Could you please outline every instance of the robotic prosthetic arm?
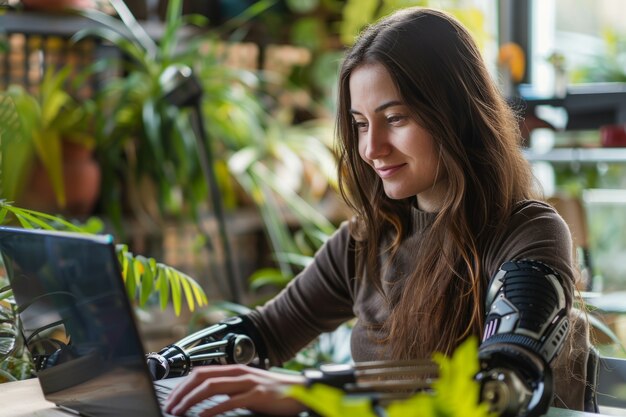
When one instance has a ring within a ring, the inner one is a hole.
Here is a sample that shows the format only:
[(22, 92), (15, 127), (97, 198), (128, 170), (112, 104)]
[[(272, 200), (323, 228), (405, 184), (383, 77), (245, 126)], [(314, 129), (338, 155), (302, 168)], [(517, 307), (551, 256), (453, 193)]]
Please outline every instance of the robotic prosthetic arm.
[[(536, 261), (522, 260), (505, 262), (490, 282), (486, 299), (486, 316), (484, 336), (479, 349), (481, 368), (475, 379), (480, 382), (482, 400), (491, 403), (493, 412), (503, 417), (536, 417), (544, 414), (550, 405), (553, 394), (552, 377), (550, 365), (562, 347), (569, 327), (564, 290), (559, 276), (546, 265)], [(229, 363), (250, 364), (258, 358), (258, 366), (265, 367), (267, 360), (267, 352), (262, 338), (249, 318), (243, 316), (231, 318), (190, 335), (158, 352), (146, 356), (154, 380), (187, 375), (192, 366)], [(348, 365), (330, 365), (304, 373), (310, 383), (318, 382), (338, 387), (349, 393), (371, 393), (377, 402), (402, 398), (418, 390), (429, 390), (439, 371), (431, 360), (411, 361), (381, 361)]]
[(553, 393), (552, 375), (550, 365), (562, 347), (569, 328), (564, 291), (560, 277), (548, 266), (536, 261), (522, 260), (505, 262), (490, 283), (486, 300), (486, 317), (484, 335), (478, 351), (482, 369), (476, 377), (481, 383), (483, 401), (491, 402), (493, 411), (502, 416), (519, 416), (532, 417), (545, 414), (552, 401)]

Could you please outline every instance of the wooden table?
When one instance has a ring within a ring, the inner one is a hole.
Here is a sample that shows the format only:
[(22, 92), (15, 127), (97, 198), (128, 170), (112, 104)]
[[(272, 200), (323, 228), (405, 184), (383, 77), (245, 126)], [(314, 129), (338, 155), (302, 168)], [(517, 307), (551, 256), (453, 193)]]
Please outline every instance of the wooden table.
[[(44, 398), (37, 379), (29, 379), (29, 380), (0, 384), (0, 416), (5, 417), (67, 417), (75, 415), (55, 407), (53, 403), (46, 401)], [(607, 415), (594, 414), (553, 408), (548, 412), (547, 417), (601, 417)], [(611, 415), (620, 415), (616, 414), (611, 413)], [(623, 415), (626, 415), (626, 409)]]
[(42, 417), (55, 416), (69, 417), (71, 414), (58, 408), (52, 403), (45, 400), (37, 379), (31, 379), (27, 380), (0, 384), (0, 407), (2, 411), (0, 413), (3, 417), (18, 417), (35, 416)]

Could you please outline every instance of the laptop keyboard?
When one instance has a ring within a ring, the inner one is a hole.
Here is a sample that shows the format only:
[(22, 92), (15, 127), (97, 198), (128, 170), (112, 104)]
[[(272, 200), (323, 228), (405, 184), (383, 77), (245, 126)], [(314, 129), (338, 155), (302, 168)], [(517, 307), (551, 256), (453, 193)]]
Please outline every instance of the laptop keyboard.
[[(228, 398), (226, 395), (218, 395), (204, 400), (190, 408), (185, 415), (187, 417), (198, 417), (200, 412), (216, 405)], [(162, 386), (158, 384), (154, 384), (155, 391), (160, 404), (162, 407), (172, 388)], [(238, 409), (219, 414), (219, 417), (230, 417), (253, 416), (253, 413), (248, 410), (242, 409)], [(167, 417), (174, 417), (173, 415), (163, 412), (163, 415)]]

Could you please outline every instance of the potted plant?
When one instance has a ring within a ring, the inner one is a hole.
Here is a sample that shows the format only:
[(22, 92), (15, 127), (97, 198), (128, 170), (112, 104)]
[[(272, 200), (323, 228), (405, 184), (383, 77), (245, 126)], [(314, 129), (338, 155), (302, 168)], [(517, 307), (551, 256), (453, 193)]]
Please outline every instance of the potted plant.
[(581, 65), (572, 70), (570, 81), (574, 84), (585, 83), (622, 83), (626, 82), (626, 69), (624, 63), (626, 59), (626, 36), (615, 31), (606, 29), (603, 34), (603, 47), (598, 49), (596, 54), (592, 56)]
[[(207, 30), (183, 38), (187, 17), (182, 16), (182, 0), (169, 0), (166, 19), (157, 43), (142, 27), (121, 1), (113, 0), (112, 4), (120, 18), (86, 10), (83, 14), (99, 24), (77, 34), (75, 40), (96, 36), (115, 45), (121, 56), (106, 68), (121, 68), (120, 73), (105, 80), (99, 102), (104, 119), (100, 130), (99, 151), (103, 165), (103, 200), (113, 203), (105, 212), (119, 224), (123, 215), (119, 205), (120, 200), (127, 200), (127, 215), (138, 216), (160, 231), (163, 219), (176, 214), (185, 214), (199, 224), (202, 214), (206, 212), (207, 186), (202, 173), (193, 131), (185, 110), (171, 106), (163, 100), (165, 89), (163, 75), (174, 66), (192, 67), (203, 89), (202, 115), (214, 155), (214, 167), (226, 207), (231, 210), (251, 202), (256, 205), (274, 254), (280, 263), (280, 276), (293, 277), (293, 268), (288, 265), (303, 248), (291, 231), (296, 223), (309, 236), (315, 236), (313, 246), (317, 246), (334, 228), (312, 205), (333, 184), (334, 158), (327, 141), (333, 138), (329, 123), (309, 123), (294, 125), (289, 112), (284, 112), (260, 91), (260, 86), (268, 81), (252, 70), (227, 65), (229, 43), (223, 40), (223, 31)], [(316, 178), (315, 187), (307, 187), (307, 179)], [(255, 14), (263, 9), (255, 7)]]
[(92, 107), (90, 102), (78, 103), (66, 90), (72, 70), (69, 65), (59, 70), (50, 69), (45, 73), (37, 92), (32, 93), (20, 85), (12, 85), (4, 92), (0, 93), (0, 128), (2, 176), (2, 196), (9, 200), (15, 200), (22, 206), (48, 212), (54, 212), (75, 216), (86, 216), (90, 214), (99, 195), (100, 169), (93, 157), (93, 152), (96, 142), (89, 129)]
[(171, 216), (196, 216), (199, 205), (207, 199), (207, 189), (200, 164), (193, 130), (185, 110), (169, 104), (165, 99), (166, 89), (164, 74), (177, 66), (192, 66), (198, 55), (200, 39), (188, 39), (186, 45), (179, 45), (180, 29), (186, 23), (181, 14), (181, 1), (170, 1), (168, 8), (168, 15), (157, 41), (146, 32), (123, 2), (112, 0), (111, 4), (120, 18), (92, 10), (84, 10), (83, 14), (94, 21), (94, 26), (75, 35), (73, 39), (77, 41), (87, 37), (96, 37), (114, 45), (119, 55), (106, 63), (107, 70), (102, 76), (102, 86), (97, 98), (100, 117), (97, 127), (100, 160), (103, 165), (103, 209), (121, 233), (123, 217), (134, 217), (143, 227), (161, 228), (164, 218)]
[[(164, 311), (171, 302), (175, 314), (179, 316), (184, 301), (191, 311), (208, 303), (206, 294), (197, 282), (182, 272), (148, 257), (131, 253), (125, 244), (117, 244), (116, 249), (123, 277), (130, 300), (139, 308), (146, 306), (152, 298), (156, 298), (156, 303)], [(0, 382), (25, 379), (33, 376), (33, 364), (21, 337), (18, 313), (7, 278), (0, 269)], [(4, 200), (0, 200), (0, 224), (13, 223), (17, 222), (24, 228), (41, 228), (51, 230), (65, 230), (81, 233), (98, 233), (102, 228), (102, 223), (94, 219), (82, 225), (69, 222), (60, 217), (14, 206)], [(2, 263), (0, 258), (0, 268)]]

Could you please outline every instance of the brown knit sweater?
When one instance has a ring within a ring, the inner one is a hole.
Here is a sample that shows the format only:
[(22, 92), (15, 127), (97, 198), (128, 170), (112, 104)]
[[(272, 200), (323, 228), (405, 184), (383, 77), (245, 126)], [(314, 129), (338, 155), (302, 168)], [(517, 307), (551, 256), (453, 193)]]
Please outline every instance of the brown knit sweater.
[[(291, 358), (322, 332), (331, 331), (344, 322), (356, 317), (356, 323), (352, 331), (351, 349), (354, 362), (388, 359), (390, 350), (379, 342), (385, 338), (383, 334), (372, 335), (364, 323), (384, 323), (389, 314), (387, 305), (377, 290), (361, 277), (356, 277), (356, 263), (353, 240), (348, 230), (347, 224), (343, 224), (318, 252), (313, 263), (300, 274), (275, 298), (251, 313), (251, 318), (264, 337), (269, 351), (270, 360), (276, 365)], [(568, 306), (572, 305), (575, 274), (572, 257), (572, 243), (568, 226), (549, 205), (536, 201), (521, 203), (510, 219), (507, 231), (488, 245), (483, 257), (485, 274), (484, 279), (488, 282), (503, 262), (518, 259), (529, 259), (543, 262), (552, 267), (566, 281), (565, 292)], [(583, 398), (588, 334), (585, 324), (575, 323), (577, 333), (555, 361), (555, 405), (575, 409), (583, 409)], [(386, 287), (404, 278), (412, 269), (425, 233), (436, 215), (414, 209), (412, 213), (414, 231), (404, 242), (397, 255), (396, 262), (383, 268), (380, 278)]]

